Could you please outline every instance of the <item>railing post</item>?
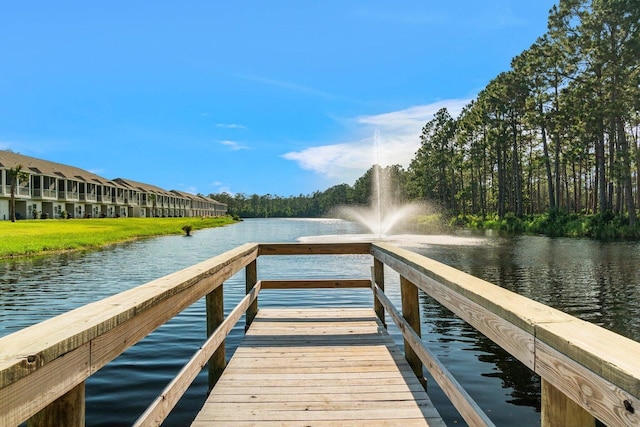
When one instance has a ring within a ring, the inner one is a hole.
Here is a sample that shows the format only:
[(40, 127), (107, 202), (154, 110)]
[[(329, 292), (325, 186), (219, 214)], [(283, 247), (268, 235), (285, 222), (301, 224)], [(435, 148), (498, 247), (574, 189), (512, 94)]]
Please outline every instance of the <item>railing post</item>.
[(28, 420), (27, 427), (51, 427), (62, 426), (79, 427), (85, 425), (85, 383), (82, 382), (40, 411)]
[[(418, 295), (418, 287), (401, 275), (400, 279), (402, 310), (403, 317), (416, 333), (416, 334), (421, 337), (420, 315)], [(404, 345), (405, 357), (412, 369), (414, 373), (422, 383), (426, 387), (426, 379), (424, 378), (422, 362), (406, 340), (404, 340)]]
[[(384, 264), (379, 259), (374, 259), (374, 264), (373, 271), (374, 281), (380, 289), (382, 291), (384, 291)], [(377, 316), (381, 322), (386, 329), (385, 314), (384, 308), (380, 301), (376, 298), (374, 293), (374, 309)]]
[[(249, 294), (254, 286), (257, 282), (257, 261), (255, 260), (248, 264), (245, 269), (246, 283), (246, 293)], [(258, 312), (258, 296), (254, 301), (248, 308), (246, 312), (245, 319), (246, 319), (245, 332), (246, 333)]]
[[(206, 295), (207, 329), (207, 336), (211, 336), (216, 329), (224, 321), (224, 309), (223, 286), (222, 284)], [(220, 377), (226, 365), (225, 343), (223, 341), (211, 357), (208, 362), (209, 392), (212, 389)]]
[(564, 426), (569, 427), (591, 427), (595, 426), (595, 420), (593, 416), (579, 405), (547, 381), (541, 378), (541, 427), (548, 427)]

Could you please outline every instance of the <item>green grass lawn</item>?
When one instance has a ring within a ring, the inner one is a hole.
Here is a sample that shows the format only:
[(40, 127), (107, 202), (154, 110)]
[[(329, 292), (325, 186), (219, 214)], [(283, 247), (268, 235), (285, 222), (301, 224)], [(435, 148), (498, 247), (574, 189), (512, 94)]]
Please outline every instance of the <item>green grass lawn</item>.
[(21, 220), (14, 223), (7, 221), (0, 221), (0, 258), (36, 255), (50, 252), (98, 248), (106, 245), (145, 237), (183, 233), (182, 226), (191, 225), (194, 230), (222, 226), (236, 222), (229, 217), (207, 218), (199, 218), (135, 218), (51, 220)]

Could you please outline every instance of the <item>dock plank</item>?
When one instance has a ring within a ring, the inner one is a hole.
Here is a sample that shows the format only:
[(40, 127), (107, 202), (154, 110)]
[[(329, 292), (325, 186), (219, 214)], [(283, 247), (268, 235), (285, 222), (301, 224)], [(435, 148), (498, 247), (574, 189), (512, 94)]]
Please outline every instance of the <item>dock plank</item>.
[(194, 421), (193, 426), (223, 425), (236, 426), (260, 425), (264, 426), (311, 425), (315, 426), (362, 425), (444, 426), (442, 419), (398, 348), (379, 322), (373, 310), (360, 308), (290, 309), (261, 309), (221, 377)]

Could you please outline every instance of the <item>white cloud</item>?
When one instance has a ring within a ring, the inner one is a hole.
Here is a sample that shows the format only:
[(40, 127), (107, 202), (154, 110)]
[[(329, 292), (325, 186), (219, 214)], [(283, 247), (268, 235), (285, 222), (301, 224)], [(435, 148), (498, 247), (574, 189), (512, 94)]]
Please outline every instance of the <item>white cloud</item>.
[(224, 123), (220, 123), (216, 124), (216, 127), (230, 129), (246, 129), (246, 126), (238, 124), (232, 123), (228, 124)]
[(396, 133), (404, 130), (412, 132), (416, 130), (419, 132), (427, 121), (431, 119), (437, 111), (443, 108), (447, 108), (452, 116), (457, 116), (465, 105), (469, 103), (470, 99), (462, 100), (447, 100), (425, 105), (411, 107), (406, 109), (392, 112), (369, 116), (362, 116), (356, 119), (358, 123), (375, 126), (382, 132), (386, 131)]
[(229, 148), (234, 151), (249, 149), (249, 147), (240, 144), (234, 141), (228, 140), (222, 140), (224, 141), (220, 141), (220, 144), (227, 146)]
[(349, 121), (352, 127), (348, 131), (352, 136), (344, 137), (346, 141), (311, 147), (282, 155), (286, 159), (294, 161), (303, 169), (312, 171), (322, 176), (331, 183), (352, 183), (375, 163), (383, 166), (399, 164), (407, 168), (419, 146), (419, 136), (423, 127), (435, 114), (440, 108), (447, 108), (450, 114), (456, 117), (470, 100), (456, 100), (441, 101), (431, 104), (411, 107), (406, 109), (377, 115), (361, 116)]
[(211, 183), (209, 186), (215, 189), (211, 192), (216, 193), (226, 193), (231, 195), (235, 195), (235, 191), (234, 193), (229, 186), (219, 181), (218, 181)]
[(283, 155), (285, 159), (296, 161), (301, 168), (319, 173), (325, 175), (330, 178), (336, 178), (346, 174), (355, 173), (360, 170), (369, 168), (373, 162), (374, 158), (372, 147), (373, 147), (372, 141), (364, 140), (345, 143), (310, 147), (298, 152), (290, 152)]

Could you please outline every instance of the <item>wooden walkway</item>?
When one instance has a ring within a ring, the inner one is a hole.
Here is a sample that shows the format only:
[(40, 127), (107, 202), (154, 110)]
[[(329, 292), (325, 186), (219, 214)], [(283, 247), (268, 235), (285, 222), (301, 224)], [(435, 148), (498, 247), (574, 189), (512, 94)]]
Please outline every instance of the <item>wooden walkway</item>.
[(253, 425), (294, 426), (445, 426), (420, 383), (405, 360), (402, 352), (378, 321), (372, 309), (261, 309), (192, 426), (222, 425), (227, 426)]

